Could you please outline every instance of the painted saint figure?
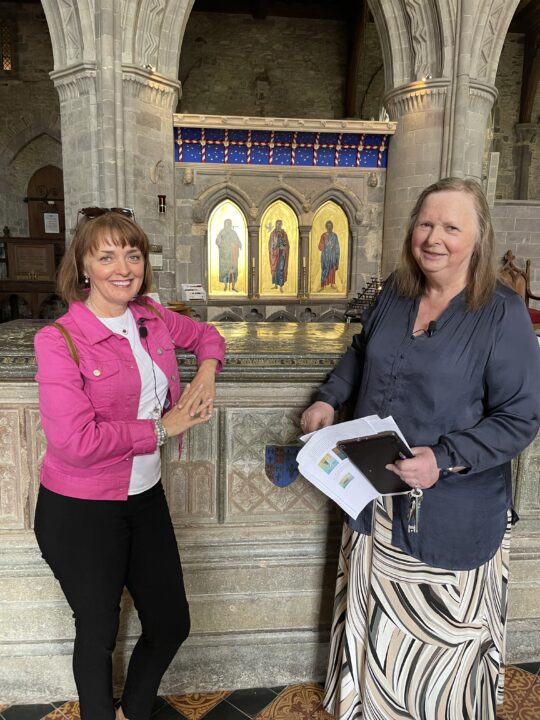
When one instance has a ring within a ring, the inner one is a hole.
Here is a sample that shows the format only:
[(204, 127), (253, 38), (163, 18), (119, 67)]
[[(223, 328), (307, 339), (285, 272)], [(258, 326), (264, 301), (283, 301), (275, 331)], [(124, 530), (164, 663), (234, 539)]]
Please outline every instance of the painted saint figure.
[(225, 219), (223, 228), (219, 232), (216, 238), (216, 244), (219, 249), (219, 279), (224, 285), (224, 291), (231, 290), (238, 292), (235, 286), (238, 278), (238, 260), (242, 244), (236, 232), (233, 228), (231, 219)]
[(273, 289), (279, 289), (283, 293), (283, 285), (287, 282), (289, 253), (290, 246), (286, 231), (282, 227), (282, 220), (277, 218), (274, 229), (269, 236), (269, 259), (272, 276)]
[(325, 224), (326, 228), (326, 232), (322, 234), (319, 243), (318, 248), (321, 252), (321, 290), (330, 285), (332, 289), (337, 289), (336, 284), (336, 273), (339, 267), (340, 251), (338, 236), (333, 230), (333, 222), (329, 220)]

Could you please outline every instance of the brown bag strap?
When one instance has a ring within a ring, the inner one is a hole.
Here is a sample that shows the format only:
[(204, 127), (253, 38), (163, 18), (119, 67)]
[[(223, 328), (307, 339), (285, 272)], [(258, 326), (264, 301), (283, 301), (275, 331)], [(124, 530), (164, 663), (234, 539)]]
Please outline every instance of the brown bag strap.
[(73, 340), (68, 330), (62, 324), (54, 321), (51, 325), (60, 331), (65, 341), (69, 351), (71, 357), (76, 364), (79, 365), (80, 361), (78, 353)]

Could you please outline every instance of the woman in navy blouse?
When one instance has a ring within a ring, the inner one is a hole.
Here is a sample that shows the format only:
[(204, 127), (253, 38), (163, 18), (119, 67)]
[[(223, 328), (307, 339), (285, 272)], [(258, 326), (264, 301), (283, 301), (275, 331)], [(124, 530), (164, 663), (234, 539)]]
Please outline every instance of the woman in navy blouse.
[(335, 411), (350, 400), (356, 417), (374, 414), (394, 417), (412, 448), (414, 457), (388, 466), (413, 488), (423, 490), (417, 532), (410, 532), (410, 496), (383, 497), (345, 525), (340, 558), (325, 705), (338, 718), (413, 718), (417, 720), (496, 720), (496, 704), (503, 701), (503, 663), (510, 528), (517, 518), (512, 508), (511, 460), (533, 440), (540, 425), (540, 351), (522, 298), (496, 280), (494, 237), (488, 206), (479, 186), (473, 181), (448, 177), (424, 189), (412, 211), (398, 269), (388, 279), (375, 305), (363, 317), (363, 328), (319, 392), (318, 399), (302, 416), (303, 431), (308, 432), (333, 423)]

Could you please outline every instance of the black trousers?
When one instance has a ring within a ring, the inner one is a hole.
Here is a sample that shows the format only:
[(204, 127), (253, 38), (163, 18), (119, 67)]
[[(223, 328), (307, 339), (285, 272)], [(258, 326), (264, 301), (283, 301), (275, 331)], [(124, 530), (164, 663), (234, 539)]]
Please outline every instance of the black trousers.
[(42, 554), (58, 580), (73, 612), (76, 631), (73, 659), (73, 668), (80, 701), (82, 720), (113, 720), (112, 657), (119, 625), (120, 600), (124, 586), (129, 589), (141, 622), (142, 633), (135, 646), (129, 664), (122, 700), (122, 708), (128, 720), (148, 720), (163, 675), (181, 644), (189, 634), (189, 611), (176, 541), (162, 485), (158, 484), (143, 493), (129, 497), (127, 501), (83, 500), (63, 496), (40, 487), (35, 520), (35, 532)]

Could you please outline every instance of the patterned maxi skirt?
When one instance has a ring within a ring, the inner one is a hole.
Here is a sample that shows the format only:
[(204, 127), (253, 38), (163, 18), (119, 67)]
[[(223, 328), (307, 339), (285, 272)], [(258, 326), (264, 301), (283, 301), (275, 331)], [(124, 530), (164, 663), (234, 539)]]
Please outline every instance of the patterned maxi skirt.
[(504, 689), (504, 654), (510, 533), (510, 521), (500, 547), (492, 559), (477, 569), (466, 571), (450, 571), (431, 567), (407, 555), (391, 544), (392, 519), (392, 499), (384, 498), (376, 505), (373, 536), (360, 535), (345, 525), (340, 552), (329, 662), (324, 701), (325, 709), (339, 720), (496, 720), (496, 704), (501, 703)]

